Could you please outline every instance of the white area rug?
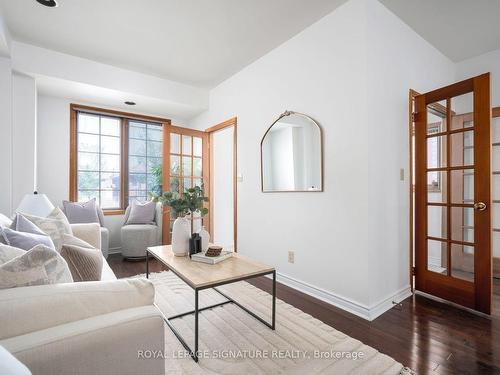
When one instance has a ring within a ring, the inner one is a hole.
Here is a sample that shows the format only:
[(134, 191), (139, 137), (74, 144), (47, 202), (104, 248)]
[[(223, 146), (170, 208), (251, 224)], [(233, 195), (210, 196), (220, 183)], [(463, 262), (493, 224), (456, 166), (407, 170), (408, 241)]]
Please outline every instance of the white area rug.
[[(272, 330), (251, 316), (234, 304), (229, 304), (201, 312), (199, 316), (199, 349), (205, 356), (196, 363), (189, 357), (180, 343), (166, 324), (166, 374), (173, 374), (288, 374), (412, 374), (411, 370), (407, 369), (390, 357), (338, 331), (296, 308), (278, 299), (276, 305), (276, 331)], [(151, 273), (150, 278), (156, 289), (156, 303), (162, 312), (168, 316), (194, 309), (194, 291), (171, 272)], [(272, 296), (246, 282), (239, 282), (220, 287), (219, 289), (270, 322)], [(173, 321), (175, 326), (192, 348), (194, 338), (194, 316), (190, 315)], [(224, 301), (223, 297), (213, 290), (209, 289), (200, 292), (200, 307)]]

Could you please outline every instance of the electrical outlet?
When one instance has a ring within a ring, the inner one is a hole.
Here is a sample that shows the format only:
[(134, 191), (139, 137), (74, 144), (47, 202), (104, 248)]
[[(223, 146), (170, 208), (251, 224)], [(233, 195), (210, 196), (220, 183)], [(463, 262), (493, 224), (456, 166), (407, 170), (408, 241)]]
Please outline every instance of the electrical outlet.
[(289, 251), (288, 254), (288, 262), (290, 263), (294, 263), (294, 251)]
[(405, 177), (405, 171), (402, 167), (402, 169), (400, 169), (400, 180), (403, 181), (404, 181)]

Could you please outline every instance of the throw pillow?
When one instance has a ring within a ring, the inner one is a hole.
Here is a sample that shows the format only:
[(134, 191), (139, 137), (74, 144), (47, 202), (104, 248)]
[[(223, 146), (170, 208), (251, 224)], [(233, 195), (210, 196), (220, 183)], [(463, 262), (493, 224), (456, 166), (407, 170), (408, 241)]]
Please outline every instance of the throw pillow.
[(74, 282), (87, 281), (99, 281), (101, 277), (103, 265), (103, 259), (101, 251), (93, 248), (88, 248), (72, 245), (63, 245), (61, 251), (61, 255), (66, 261), (71, 272)]
[(2, 214), (0, 214), (0, 227), (10, 227), (10, 226), (12, 222), (9, 218)]
[(57, 219), (51, 218), (45, 218), (24, 214), (23, 216), (27, 219), (33, 223), (52, 239), (56, 250), (60, 251), (62, 244), (62, 234), (68, 234), (72, 235), (72, 231), (70, 227), (68, 228), (64, 220)]
[(29, 250), (35, 246), (41, 244), (53, 250), (57, 249), (56, 248), (51, 238), (45, 234), (41, 235), (39, 234), (16, 231), (10, 228), (0, 227), (0, 235), (3, 239), (5, 244), (25, 250)]
[(0, 265), (1, 265), (14, 258), (25, 253), (25, 251), (19, 248), (14, 247), (2, 244), (0, 244)]
[(95, 247), (91, 245), (85, 241), (79, 238), (72, 235), (63, 234), (62, 238), (62, 242), (63, 246), (66, 245), (72, 245), (81, 247), (86, 248), (93, 248)]
[(65, 229), (65, 233), (73, 234), (72, 233), (71, 225), (63, 211), (58, 207), (55, 207), (53, 211), (48, 215), (48, 219), (49, 218), (60, 220), (64, 223)]
[(66, 261), (55, 251), (43, 245), (38, 245), (1, 265), (0, 266), (0, 289), (26, 286), (73, 282), (73, 280)]
[(133, 201), (131, 204), (128, 217), (126, 221), (126, 225), (129, 224), (154, 224), (155, 220), (156, 202), (152, 201), (145, 202)]
[(64, 211), (69, 222), (73, 224), (78, 223), (100, 223), (100, 221), (97, 212), (96, 203), (96, 199), (94, 198), (86, 202), (75, 202), (63, 201)]
[(12, 223), (11, 228), (17, 231), (47, 236), (43, 231), (21, 214), (18, 213)]

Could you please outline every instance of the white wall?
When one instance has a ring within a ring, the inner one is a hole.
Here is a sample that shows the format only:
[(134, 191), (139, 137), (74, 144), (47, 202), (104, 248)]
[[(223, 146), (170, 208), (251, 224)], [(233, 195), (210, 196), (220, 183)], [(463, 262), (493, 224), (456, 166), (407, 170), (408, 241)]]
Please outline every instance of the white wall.
[[(234, 116), (238, 116), (238, 162), (243, 181), (238, 188), (238, 247), (240, 252), (276, 266), (281, 280), (371, 320), (392, 305), (392, 301), (408, 295), (408, 182), (399, 180), (401, 167), (408, 171), (408, 89), (425, 90), (452, 82), (455, 74), (453, 64), (375, 0), (352, 0), (218, 86), (210, 94), (210, 110), (191, 121), (193, 126), (204, 128)], [(286, 109), (310, 114), (324, 129), (325, 192), (321, 193), (288, 193), (261, 194), (260, 189), (259, 145), (262, 135), (275, 118)], [(287, 262), (288, 250), (295, 250), (295, 265)]]
[(12, 200), (14, 209), (18, 206), (25, 194), (32, 193), (36, 187), (35, 175), (36, 165), (36, 130), (37, 114), (36, 110), (37, 104), (37, 97), (35, 79), (31, 77), (16, 73), (13, 76), (12, 88), (13, 122), (13, 164), (12, 179), (13, 193)]
[(12, 78), (11, 61), (7, 58), (0, 57), (0, 160), (2, 163), (2, 171), (0, 179), (0, 214), (10, 215), (12, 211)]
[(234, 244), (234, 221), (233, 170), (233, 140), (234, 128), (231, 126), (213, 133), (211, 146), (213, 151), (213, 159), (214, 169), (211, 170), (213, 181), (213, 192), (212, 196), (214, 209), (213, 216), (213, 226), (214, 242), (223, 246), (233, 248)]

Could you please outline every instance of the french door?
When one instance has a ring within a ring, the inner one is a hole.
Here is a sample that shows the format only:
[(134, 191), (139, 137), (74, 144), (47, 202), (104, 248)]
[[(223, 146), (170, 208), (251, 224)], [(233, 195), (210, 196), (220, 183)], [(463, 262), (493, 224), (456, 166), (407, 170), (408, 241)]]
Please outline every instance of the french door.
[(416, 289), (479, 311), (489, 314), (491, 309), (492, 278), (491, 229), (491, 126), (490, 75), (488, 73), (416, 96), (414, 117), (415, 127), (415, 267)]
[[(195, 186), (203, 186), (205, 191), (205, 196), (210, 197), (208, 136), (206, 132), (175, 126), (168, 126), (164, 133), (163, 150), (164, 157), (163, 168), (163, 191), (170, 191), (178, 193), (182, 195), (186, 190)], [(163, 217), (163, 244), (170, 244), (173, 223), (176, 218), (175, 214), (167, 208), (164, 208)], [(208, 215), (202, 218), (198, 215), (194, 215), (193, 222), (194, 230), (197, 231), (204, 225), (207, 231), (210, 231), (210, 221)]]

